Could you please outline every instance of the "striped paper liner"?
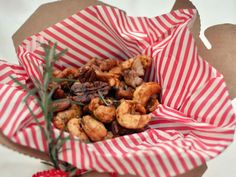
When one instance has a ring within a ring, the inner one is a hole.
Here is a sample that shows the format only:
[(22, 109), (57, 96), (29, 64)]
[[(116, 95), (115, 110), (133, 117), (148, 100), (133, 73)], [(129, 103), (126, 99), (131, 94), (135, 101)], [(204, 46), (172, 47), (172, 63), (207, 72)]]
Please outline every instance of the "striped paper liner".
[[(63, 151), (59, 154), (59, 158), (76, 166), (80, 169), (93, 170), (100, 172), (108, 172), (120, 174), (131, 174), (146, 177), (167, 177), (182, 174), (202, 164), (220, 154), (233, 140), (233, 136), (236, 123), (236, 119), (225, 83), (222, 75), (198, 55), (196, 45), (189, 29), (196, 14), (196, 10), (190, 9), (178, 10), (152, 18), (127, 16), (124, 12), (116, 8), (104, 6), (91, 6), (25, 40), (18, 49), (18, 54), (20, 66), (13, 65), (0, 61), (0, 127), (4, 134), (17, 143), (43, 151), (47, 151), (46, 143), (41, 131), (34, 121), (22, 100), (27, 94), (15, 85), (8, 75), (12, 75), (20, 81), (32, 86), (32, 81), (41, 80), (35, 68), (44, 62), (41, 57), (43, 51), (38, 42), (52, 41), (58, 43), (58, 52), (66, 48), (69, 50), (56, 65), (59, 70), (69, 66), (76, 67), (81, 66), (93, 57), (125, 59), (140, 54), (150, 55), (153, 59), (151, 67), (146, 72), (145, 79), (149, 81), (155, 81), (160, 83), (162, 88), (161, 99), (161, 104), (157, 110), (153, 112), (150, 124), (151, 129), (144, 132), (125, 136), (109, 140), (88, 144), (72, 140), (63, 145)], [(32, 99), (27, 102), (37, 115), (39, 119), (43, 120), (42, 113), (35, 101)], [(55, 128), (55, 134), (59, 132)]]

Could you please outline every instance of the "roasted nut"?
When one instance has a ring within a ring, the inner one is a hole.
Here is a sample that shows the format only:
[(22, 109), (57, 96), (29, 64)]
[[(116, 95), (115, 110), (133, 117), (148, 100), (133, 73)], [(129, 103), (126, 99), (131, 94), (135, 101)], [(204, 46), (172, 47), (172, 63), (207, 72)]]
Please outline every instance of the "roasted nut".
[(160, 103), (159, 103), (157, 98), (155, 97), (157, 96), (152, 96), (148, 101), (146, 107), (147, 112), (149, 113), (155, 111)]
[(110, 131), (108, 131), (107, 136), (103, 139), (105, 140), (112, 139), (114, 136), (112, 132)]
[(54, 90), (52, 97), (54, 99), (58, 99), (65, 98), (66, 96), (65, 92), (64, 91), (63, 89), (62, 91), (61, 85), (59, 83), (55, 82), (51, 82), (50, 84), (49, 82), (48, 91), (49, 92), (53, 90)]
[(119, 82), (121, 83), (117, 86), (119, 87), (116, 87), (115, 97), (118, 99), (122, 99), (122, 98), (130, 100), (134, 97), (133, 96), (134, 89), (131, 89), (133, 88), (127, 86), (124, 82)]
[(103, 71), (108, 71), (112, 68), (118, 65), (119, 61), (118, 60), (110, 59), (104, 59), (106, 60), (101, 60), (99, 66), (100, 70)]
[(92, 99), (89, 105), (89, 109), (94, 115), (98, 120), (104, 123), (108, 123), (115, 119), (116, 113), (116, 109), (113, 105), (107, 106), (105, 106), (100, 99), (101, 98), (96, 98)]
[(52, 107), (54, 110), (54, 112), (59, 112), (64, 110), (70, 107), (71, 103), (70, 104), (70, 100), (65, 98), (66, 99), (61, 99), (53, 102)]
[(113, 134), (114, 137), (116, 137), (124, 135), (130, 134), (134, 132), (134, 130), (129, 129), (125, 128), (120, 125), (119, 124), (116, 120), (112, 122), (111, 125), (111, 130)]
[(122, 74), (122, 69), (120, 65), (119, 66), (113, 67), (113, 68), (109, 70), (109, 73), (113, 74), (118, 75), (118, 76)]
[(66, 68), (62, 71), (56, 70), (53, 71), (53, 77), (58, 78), (65, 78), (72, 79), (77, 78), (79, 73), (77, 68), (69, 67), (70, 68)]
[(132, 69), (130, 68), (132, 67), (134, 60), (134, 58), (131, 58), (121, 63), (121, 66), (122, 70)]
[(137, 74), (139, 76), (144, 76), (145, 71), (143, 66), (139, 57), (135, 58), (135, 59), (132, 65), (132, 70), (134, 70)]
[(126, 128), (129, 129), (139, 129), (144, 127), (148, 124), (151, 119), (151, 116), (147, 114), (143, 114), (143, 110), (145, 110), (145, 108), (143, 109), (141, 109), (140, 105), (133, 101), (123, 100), (116, 110), (116, 119), (121, 126)]
[[(143, 78), (146, 69), (151, 65), (152, 60), (153, 59), (145, 55), (138, 55), (123, 62), (111, 59), (101, 59), (93, 58), (82, 67), (78, 69), (76, 68), (67, 68), (62, 71), (56, 70), (52, 73), (54, 78), (58, 78), (58, 82), (51, 82), (48, 91), (54, 90), (52, 99), (62, 99), (57, 102), (53, 103), (52, 107), (56, 108), (55, 115), (52, 121), (55, 126), (60, 129), (66, 129), (72, 135), (79, 137), (81, 141), (86, 141), (89, 139), (92, 141), (98, 141), (118, 136), (145, 131), (152, 116), (147, 114), (155, 110), (159, 104), (156, 96), (161, 92), (160, 85), (154, 82), (144, 83)], [(70, 105), (75, 101), (81, 107), (74, 104)]]
[(94, 69), (90, 67), (85, 65), (86, 66), (81, 67), (79, 70), (78, 78), (81, 83), (90, 82), (92, 82), (96, 80), (96, 74)]
[(140, 78), (137, 72), (133, 70), (126, 70), (124, 71), (123, 72), (124, 80), (126, 84), (134, 88), (135, 88), (140, 85), (142, 84), (143, 80), (144, 79)]
[(92, 142), (93, 141), (99, 141), (104, 139), (107, 135), (107, 130), (103, 124), (103, 123), (100, 122), (93, 118), (92, 116), (87, 115), (82, 118), (82, 125), (83, 129), (86, 133)]
[(135, 59), (139, 59), (141, 62), (144, 68), (145, 69), (146, 69), (151, 66), (152, 60), (152, 58), (146, 55), (139, 55), (135, 57)]
[(54, 116), (52, 121), (55, 127), (61, 130), (64, 129), (67, 123), (71, 118), (80, 117), (82, 116), (82, 111), (80, 107), (76, 105), (73, 104), (70, 108), (70, 109), (63, 111), (57, 113), (56, 116)]
[(148, 83), (144, 83), (135, 89), (133, 96), (133, 100), (139, 103), (144, 106), (146, 106), (146, 105), (148, 101), (151, 97), (152, 96), (157, 94), (161, 92), (161, 88), (159, 84), (155, 82), (146, 82)]
[(111, 132), (113, 133), (113, 137), (116, 137), (125, 135), (129, 135), (130, 134), (142, 132), (148, 129), (148, 126), (147, 125), (140, 129), (129, 129), (125, 128), (120, 125), (119, 124), (115, 119), (111, 124), (110, 127), (111, 125)]
[(73, 118), (69, 120), (67, 124), (68, 132), (72, 135), (78, 137), (80, 137), (78, 138), (82, 141), (88, 141), (88, 138), (82, 127), (81, 118)]

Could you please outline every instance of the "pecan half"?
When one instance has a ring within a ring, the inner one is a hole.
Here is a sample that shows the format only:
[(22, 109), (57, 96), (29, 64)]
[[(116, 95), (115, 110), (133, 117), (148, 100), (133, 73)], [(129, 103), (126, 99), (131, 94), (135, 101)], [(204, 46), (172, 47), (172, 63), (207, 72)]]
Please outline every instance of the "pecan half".
[(98, 92), (100, 92), (105, 96), (107, 95), (111, 87), (108, 84), (108, 83), (100, 81), (96, 81), (94, 82), (90, 82), (80, 83), (76, 82), (72, 85), (71, 89), (76, 96), (74, 96), (71, 98), (75, 101), (81, 102), (83, 103), (87, 103), (93, 98), (98, 97)]
[(79, 71), (78, 78), (81, 83), (88, 82), (92, 82), (96, 80), (96, 75), (95, 71), (92, 67), (86, 66), (84, 66), (80, 68)]

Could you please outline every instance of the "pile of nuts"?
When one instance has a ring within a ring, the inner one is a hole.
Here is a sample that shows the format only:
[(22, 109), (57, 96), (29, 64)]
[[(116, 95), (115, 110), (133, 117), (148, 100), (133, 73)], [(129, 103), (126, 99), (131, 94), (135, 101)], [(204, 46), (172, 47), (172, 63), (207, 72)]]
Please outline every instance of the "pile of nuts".
[(147, 129), (151, 116), (149, 113), (157, 109), (158, 103), (158, 95), (161, 91), (161, 88), (159, 84), (155, 82), (144, 82), (143, 78), (145, 71), (151, 64), (151, 58), (144, 55), (139, 55), (124, 61), (121, 61), (113, 59), (99, 59), (93, 58), (81, 68), (66, 68), (62, 71), (54, 70), (53, 77), (59, 81), (55, 82), (51, 82), (48, 90), (54, 90), (53, 95), (53, 108), (55, 109), (54, 114), (53, 123), (56, 128), (67, 131), (72, 135), (77, 137), (82, 141), (90, 141), (94, 142), (119, 136), (134, 133), (140, 132)]

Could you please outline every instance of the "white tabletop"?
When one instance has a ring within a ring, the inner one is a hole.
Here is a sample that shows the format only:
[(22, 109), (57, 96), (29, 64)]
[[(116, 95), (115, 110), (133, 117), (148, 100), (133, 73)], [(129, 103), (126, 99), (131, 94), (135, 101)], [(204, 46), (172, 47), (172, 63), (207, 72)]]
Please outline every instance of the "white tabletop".
[[(33, 12), (41, 4), (48, 2), (52, 2), (54, 0), (30, 0), (32, 1), (24, 0), (0, 0), (0, 59), (5, 59), (12, 63), (17, 63), (17, 61), (11, 37), (12, 35), (20, 26)], [(191, 0), (196, 6), (201, 16), (201, 26), (202, 28), (201, 37), (205, 42), (208, 47), (209, 45), (204, 37), (203, 32), (208, 26), (224, 23), (232, 23), (236, 24), (236, 0), (227, 0), (227, 2), (219, 0), (210, 0), (206, 1), (196, 0)], [(10, 177), (14, 176), (23, 177), (28, 177), (38, 171), (45, 169), (46, 167), (40, 163), (40, 161), (17, 153), (0, 146), (0, 177)], [(125, 10), (129, 15), (140, 16), (156, 16), (169, 11), (174, 3), (174, 1), (152, 0), (127, 0), (123, 1), (111, 0), (104, 0), (102, 1)], [(208, 162), (208, 169), (203, 177), (234, 177), (236, 173), (235, 163), (236, 165), (236, 142), (234, 141), (230, 147), (220, 155), (214, 159)], [(236, 97), (233, 102), (236, 111)]]

